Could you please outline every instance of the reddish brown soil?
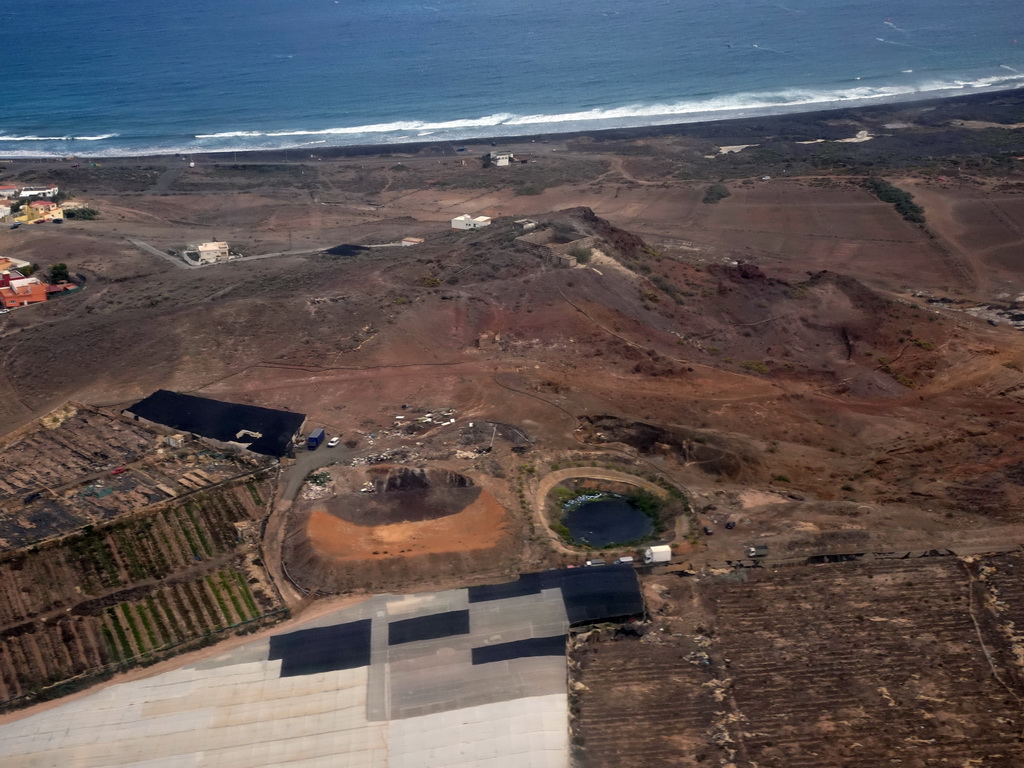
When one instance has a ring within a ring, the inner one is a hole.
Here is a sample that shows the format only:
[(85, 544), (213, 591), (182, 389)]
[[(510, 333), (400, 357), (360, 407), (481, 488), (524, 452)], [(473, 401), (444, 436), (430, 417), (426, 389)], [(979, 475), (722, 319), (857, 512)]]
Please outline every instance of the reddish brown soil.
[[(302, 412), (371, 453), (401, 447), (414, 461), (451, 460), (467, 468), (484, 460), (454, 458), (461, 428), (473, 420), (515, 423), (536, 440), (537, 459), (556, 461), (564, 449), (603, 440), (576, 432), (580, 416), (606, 414), (705, 431), (704, 440), (722, 439), (743, 459), (728, 479), (768, 484), (818, 500), (924, 508), (934, 531), (1016, 522), (1024, 491), (1015, 469), (1022, 461), (1016, 405), (1024, 380), (1015, 332), (915, 304), (904, 288), (968, 290), (952, 233), (942, 234), (944, 209), (921, 191), (936, 240), (854, 185), (803, 179), (729, 184), (733, 195), (714, 206), (700, 204), (701, 183), (643, 178), (652, 168), (610, 158), (590, 180), (572, 178), (569, 160), (550, 166), (567, 180), (534, 197), (513, 190), (451, 160), (404, 158), (367, 159), (275, 168), (259, 188), (229, 169), (204, 168), (174, 196), (120, 194), (109, 184), (96, 192), (98, 206), (113, 202), (108, 221), (69, 224), (61, 233), (32, 233), (24, 252), (41, 263), (61, 258), (91, 278), (85, 292), (8, 316), (1, 411), (7, 425), (74, 395), (91, 402), (122, 403), (162, 386)], [(286, 249), (290, 226), (325, 243), (384, 242), (408, 233), (428, 236), (422, 247), (372, 250), (355, 257), (293, 256), (186, 271), (124, 244), (124, 233), (165, 246), (213, 234), (212, 223), (245, 222), (246, 232), (218, 226), (218, 234), (258, 250)], [(437, 220), (463, 208), (486, 209), (483, 195), (559, 226), (600, 233), (603, 254), (591, 267), (557, 271), (538, 253), (514, 244), (515, 228), (504, 220), (479, 233), (453, 233)], [(673, 450), (643, 456), (692, 491), (715, 479), (715, 462)], [(455, 407), (458, 423), (409, 437), (389, 432), (404, 403), (422, 410)], [(650, 251), (582, 212), (556, 216), (540, 213), (569, 202), (583, 202), (648, 239)], [(500, 495), (521, 461), (500, 439), (491, 472)], [(428, 195), (445, 198), (430, 217), (419, 213)], [(887, 290), (878, 293), (842, 270)], [(727, 266), (739, 258), (759, 268)], [(305, 203), (302, 194), (332, 203)]]
[(572, 655), (581, 667), (573, 686), (577, 762), (579, 766), (714, 765), (772, 768), (880, 765), (897, 759), (903, 765), (973, 764), (1009, 767), (1024, 760), (1020, 739), (1022, 682), (1012, 619), (993, 599), (1009, 599), (1021, 591), (1020, 554), (965, 564), (951, 558), (747, 571), (697, 580), (653, 579), (644, 584), (653, 618), (643, 638), (595, 636), (577, 646)]
[(311, 544), (320, 556), (332, 560), (359, 560), (403, 554), (408, 556), (466, 551), (487, 550), (497, 545), (504, 535), (506, 524), (506, 513), (491, 493), (483, 490), (476, 500), (462, 510), (439, 519), (374, 526), (357, 525), (341, 519), (320, 508), (311, 509), (307, 525), (307, 531)]

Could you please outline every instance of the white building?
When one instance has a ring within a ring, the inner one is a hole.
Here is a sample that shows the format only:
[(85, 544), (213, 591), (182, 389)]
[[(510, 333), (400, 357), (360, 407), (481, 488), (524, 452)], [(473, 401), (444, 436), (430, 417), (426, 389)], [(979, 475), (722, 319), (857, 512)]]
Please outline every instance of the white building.
[(19, 198), (40, 197), (53, 198), (58, 194), (59, 190), (57, 185), (50, 184), (38, 187), (25, 187), (21, 189)]
[(491, 151), (489, 155), (491, 164), (498, 166), (508, 166), (514, 158), (513, 153), (508, 151)]
[(10, 215), (11, 211), (10, 206), (4, 204), (0, 204), (0, 219), (3, 219)]
[(20, 187), (12, 185), (0, 185), (0, 198), (6, 199), (18, 197)]
[(451, 225), (453, 229), (462, 230), (471, 230), (489, 226), (491, 223), (491, 217), (483, 216), (472, 217), (468, 214), (463, 214), (452, 219)]
[(198, 254), (200, 263), (205, 264), (215, 263), (219, 261), (228, 261), (229, 253), (228, 242), (213, 242), (201, 243), (196, 246), (195, 250)]

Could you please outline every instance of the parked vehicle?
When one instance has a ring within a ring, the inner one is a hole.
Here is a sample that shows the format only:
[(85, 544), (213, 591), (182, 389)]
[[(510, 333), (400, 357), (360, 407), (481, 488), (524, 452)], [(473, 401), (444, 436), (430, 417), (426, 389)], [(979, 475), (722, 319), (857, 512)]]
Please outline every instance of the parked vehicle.
[(128, 471), (128, 467), (121, 466), (111, 470), (110, 475), (120, 475), (125, 473)]
[(595, 559), (591, 560), (587, 560), (585, 565), (589, 567), (598, 566), (605, 566), (606, 562), (602, 559)]
[(708, 526), (704, 526), (703, 531), (705, 535), (709, 536), (713, 535), (714, 532), (712, 527)]
[(725, 523), (725, 528), (729, 530), (731, 530), (735, 528), (735, 521), (730, 520)]
[(631, 564), (634, 562), (634, 558), (630, 556), (625, 556), (619, 558), (615, 560), (615, 564)]
[(667, 563), (671, 561), (672, 555), (671, 547), (668, 545), (653, 545), (644, 551), (643, 560), (645, 564), (650, 564)]
[(326, 435), (324, 428), (318, 428), (309, 434), (307, 441), (307, 446), (308, 450), (316, 450), (324, 440)]
[(340, 437), (336, 437), (331, 438), (328, 442), (326, 446), (331, 448), (336, 447), (340, 442)]

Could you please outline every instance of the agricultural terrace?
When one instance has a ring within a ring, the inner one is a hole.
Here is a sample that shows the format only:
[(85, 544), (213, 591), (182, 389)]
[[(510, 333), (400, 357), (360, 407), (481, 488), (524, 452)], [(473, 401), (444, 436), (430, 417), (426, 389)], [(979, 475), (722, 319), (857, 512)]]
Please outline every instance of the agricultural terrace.
[(135, 665), (152, 663), (174, 653), (218, 640), (228, 630), (247, 631), (283, 616), (282, 602), (255, 553), (263, 506), (272, 493), (272, 481), (265, 473), (101, 526), (90, 526), (56, 542), (11, 553), (0, 560), (0, 709), (10, 709), (66, 694)]
[(1019, 552), (980, 558), (933, 557), (769, 569), (751, 568), (697, 578), (655, 577), (645, 582), (645, 599), (654, 624), (644, 633), (593, 632), (574, 644), (571, 665), (575, 670), (570, 700), (578, 766), (592, 768), (668, 765), (715, 766), (729, 764), (742, 768), (835, 768), (897, 764), (907, 766), (972, 765), (1007, 768), (1024, 764), (1020, 627), (1024, 589), (1024, 557)]
[(84, 405), (69, 403), (15, 432), (0, 444), (0, 551), (28, 546), (178, 498), (250, 473), (270, 464), (267, 458), (209, 450), (204, 444), (185, 439), (179, 448), (171, 448), (160, 433), (123, 418)]

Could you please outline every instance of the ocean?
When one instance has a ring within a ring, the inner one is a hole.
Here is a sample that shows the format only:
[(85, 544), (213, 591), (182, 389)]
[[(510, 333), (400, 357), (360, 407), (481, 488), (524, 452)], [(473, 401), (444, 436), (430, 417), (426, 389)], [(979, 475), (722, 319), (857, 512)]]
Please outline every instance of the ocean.
[(1024, 86), (1024, 5), (1018, 0), (787, 0), (780, 2), (749, 0), (221, 0), (72, 0), (40, 6), (7, 0), (0, 4), (0, 49), (6, 64), (0, 86), (0, 156), (107, 156), (335, 146), (467, 139), (667, 124), (973, 93)]

